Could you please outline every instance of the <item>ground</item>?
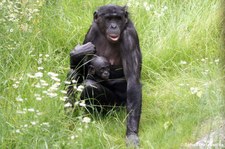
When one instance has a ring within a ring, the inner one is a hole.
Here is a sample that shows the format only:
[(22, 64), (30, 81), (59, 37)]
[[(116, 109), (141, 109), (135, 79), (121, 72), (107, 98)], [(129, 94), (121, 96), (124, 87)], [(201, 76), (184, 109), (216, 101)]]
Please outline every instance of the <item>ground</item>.
[(186, 144), (184, 148), (195, 149), (199, 148), (203, 149), (207, 148), (211, 149), (212, 148), (220, 149), (221, 148), (225, 148), (225, 120), (223, 120), (219, 125), (218, 127), (213, 129), (208, 133), (199, 139), (194, 143), (190, 143)]

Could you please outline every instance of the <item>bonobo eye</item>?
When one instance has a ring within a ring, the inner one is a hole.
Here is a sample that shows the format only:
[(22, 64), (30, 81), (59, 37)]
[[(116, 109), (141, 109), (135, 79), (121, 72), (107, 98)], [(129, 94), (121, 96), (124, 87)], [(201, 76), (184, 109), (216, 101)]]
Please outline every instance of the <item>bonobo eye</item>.
[(109, 69), (111, 68), (108, 67), (104, 67), (100, 69), (100, 72), (103, 73), (105, 71), (109, 71), (107, 72), (111, 71)]
[(120, 16), (116, 16), (115, 19), (118, 20), (122, 20), (122, 17)]
[(110, 71), (110, 67), (109, 66), (104, 69), (109, 72)]
[(109, 21), (112, 20), (112, 17), (108, 16), (104, 18)]
[(104, 72), (104, 68), (101, 68), (100, 71), (102, 74)]

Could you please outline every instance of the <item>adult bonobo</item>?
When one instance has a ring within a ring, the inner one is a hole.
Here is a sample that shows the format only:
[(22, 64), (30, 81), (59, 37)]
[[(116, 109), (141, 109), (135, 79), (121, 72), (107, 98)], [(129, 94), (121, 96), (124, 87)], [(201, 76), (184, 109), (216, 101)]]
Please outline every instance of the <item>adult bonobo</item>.
[[(84, 89), (81, 95), (81, 99), (91, 98), (95, 98), (101, 102), (105, 103), (112, 104), (120, 105), (125, 103), (127, 108), (128, 117), (127, 118), (127, 125), (126, 138), (127, 144), (137, 146), (139, 145), (138, 132), (142, 103), (142, 92), (140, 80), (142, 58), (140, 49), (138, 36), (133, 24), (129, 18), (126, 7), (123, 7), (115, 5), (107, 5), (101, 7), (96, 11), (94, 13), (94, 19), (82, 45), (77, 47), (70, 52), (71, 66), (71, 70), (69, 74), (70, 79), (75, 77), (79, 83), (83, 82), (87, 74), (88, 63), (92, 56), (94, 54), (105, 57), (110, 62), (111, 66), (109, 80), (105, 83), (96, 83), (95, 87), (89, 84)], [(74, 94), (72, 88), (68, 88), (68, 93), (70, 96), (70, 102)]]

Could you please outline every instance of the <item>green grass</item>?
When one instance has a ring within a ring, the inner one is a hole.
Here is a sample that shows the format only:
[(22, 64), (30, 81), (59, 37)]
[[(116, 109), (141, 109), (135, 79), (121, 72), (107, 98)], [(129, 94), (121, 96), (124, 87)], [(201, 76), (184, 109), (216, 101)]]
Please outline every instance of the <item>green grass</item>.
[[(0, 2), (0, 112), (0, 148), (97, 148), (125, 148), (126, 113), (125, 109), (110, 112), (106, 117), (94, 117), (87, 115), (69, 116), (64, 113), (64, 103), (61, 99), (65, 96), (61, 92), (64, 88), (64, 81), (69, 68), (69, 53), (76, 44), (81, 43), (92, 21), (92, 15), (98, 6), (111, 3), (122, 5), (128, 4), (131, 18), (135, 25), (139, 35), (143, 58), (142, 82), (143, 86), (143, 107), (139, 133), (141, 141), (141, 148), (180, 148), (186, 143), (191, 143), (209, 131), (211, 124), (221, 120), (224, 113), (223, 84), (221, 46), (221, 34), (222, 12), (220, 8), (221, 4), (220, 0), (193, 0), (189, 1), (155, 0), (148, 2), (147, 6), (153, 5), (149, 11), (144, 6), (145, 1), (136, 2), (133, 0), (129, 1), (103, 0), (97, 1), (59, 0), (54, 2), (41, 0), (29, 2), (16, 0), (12, 2)], [(61, 84), (56, 84), (55, 91), (47, 90), (57, 82), (49, 77), (48, 72), (57, 73)], [(34, 75), (38, 72), (42, 72), (43, 76), (39, 78), (30, 78), (27, 74)], [(86, 116), (91, 117), (91, 123), (85, 124), (81, 119)], [(43, 83), (42, 79), (49, 85), (39, 88), (38, 84)], [(57, 93), (56, 97), (50, 97), (49, 93)], [(38, 70), (38, 67), (43, 67), (43, 70)], [(42, 99), (37, 100), (37, 96)], [(205, 125), (204, 130), (201, 125)]]

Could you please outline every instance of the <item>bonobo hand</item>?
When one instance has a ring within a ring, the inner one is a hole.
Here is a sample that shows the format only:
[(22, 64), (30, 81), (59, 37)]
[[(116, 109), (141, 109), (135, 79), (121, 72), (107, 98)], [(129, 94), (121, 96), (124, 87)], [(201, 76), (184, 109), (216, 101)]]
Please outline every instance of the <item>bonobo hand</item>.
[(132, 134), (127, 135), (126, 138), (126, 143), (127, 147), (135, 148), (139, 148), (139, 139), (137, 135), (137, 134), (132, 133)]
[(94, 45), (90, 42), (87, 43), (83, 45), (77, 45), (70, 53), (70, 68), (73, 69), (75, 68), (86, 55), (88, 55), (96, 53), (95, 45)]
[(87, 43), (83, 45), (79, 45), (79, 43), (70, 53), (70, 55), (71, 57), (76, 56), (77, 57), (88, 54), (94, 54), (96, 52), (95, 45), (94, 45), (90, 42)]

